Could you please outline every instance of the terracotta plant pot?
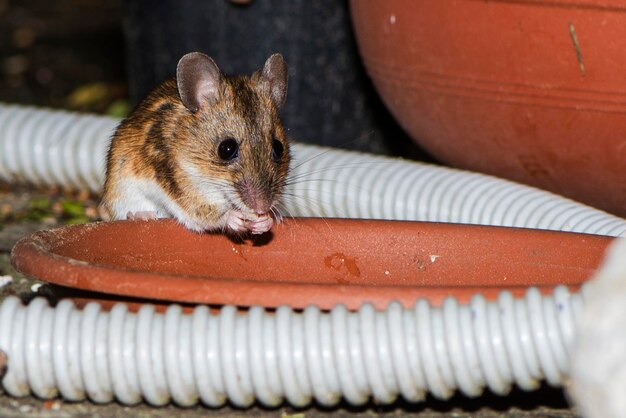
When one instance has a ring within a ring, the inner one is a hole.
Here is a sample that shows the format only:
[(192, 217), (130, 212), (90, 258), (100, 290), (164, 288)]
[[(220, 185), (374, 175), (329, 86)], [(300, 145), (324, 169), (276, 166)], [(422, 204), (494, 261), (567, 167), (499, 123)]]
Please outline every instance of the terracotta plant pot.
[(366, 301), (382, 309), (392, 300), (398, 300), (410, 307), (418, 297), (428, 297), (433, 304), (440, 304), (449, 294), (467, 302), (476, 292), (492, 298), (501, 290), (508, 289), (521, 296), (527, 286), (537, 286), (546, 292), (559, 283), (575, 288), (592, 275), (612, 238), (602, 236), (498, 227), (413, 222), (311, 218), (289, 220), (254, 240), (234, 241), (221, 234), (197, 234), (186, 230), (171, 220), (140, 222), (125, 221), (72, 226), (34, 233), (17, 243), (12, 253), (12, 263), (20, 272), (55, 284), (116, 295), (167, 301), (210, 304), (259, 305), (274, 307), (285, 304), (300, 309), (312, 303), (326, 309), (341, 302), (353, 310)]
[(351, 7), (354, 27), (363, 61), (385, 103), (412, 138), (440, 160), (453, 166), (497, 175), (550, 190), (626, 217), (626, 55), (624, 44), (626, 37), (626, 2), (615, 0), (494, 1), (446, 0), (432, 2), (405, 0), (352, 0)]

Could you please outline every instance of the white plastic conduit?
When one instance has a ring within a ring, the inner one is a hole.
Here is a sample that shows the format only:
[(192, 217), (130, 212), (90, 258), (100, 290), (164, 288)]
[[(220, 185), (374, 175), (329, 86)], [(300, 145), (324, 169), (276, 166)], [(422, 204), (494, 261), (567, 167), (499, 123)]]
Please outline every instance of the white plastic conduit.
[(460, 305), (451, 297), (440, 307), (431, 307), (426, 300), (419, 300), (411, 310), (392, 302), (385, 311), (376, 311), (369, 303), (352, 313), (340, 304), (325, 314), (312, 305), (299, 314), (284, 305), (272, 314), (256, 306), (240, 315), (233, 306), (224, 306), (218, 314), (211, 314), (206, 306), (199, 306), (190, 314), (183, 314), (180, 306), (173, 305), (163, 314), (156, 313), (152, 305), (144, 305), (137, 314), (128, 312), (125, 304), (117, 304), (110, 312), (102, 311), (99, 304), (91, 303), (79, 311), (68, 299), (51, 308), (43, 298), (37, 298), (24, 307), (16, 297), (8, 297), (0, 307), (0, 347), (9, 355), (9, 370), (2, 383), (6, 391), (13, 396), (24, 396), (32, 393), (41, 398), (61, 397), (73, 401), (88, 399), (101, 403), (117, 400), (125, 404), (135, 404), (144, 400), (153, 405), (164, 405), (171, 401), (184, 407), (200, 402), (210, 406), (221, 406), (227, 401), (244, 408), (257, 400), (267, 406), (277, 406), (285, 400), (294, 406), (307, 406), (313, 399), (323, 405), (333, 406), (343, 397), (352, 404), (363, 404), (372, 397), (379, 403), (392, 403), (399, 395), (411, 402), (422, 401), (428, 392), (441, 399), (448, 399), (458, 389), (468, 396), (479, 396), (486, 387), (498, 394), (507, 394), (513, 383), (527, 390), (536, 389), (542, 379), (558, 386), (567, 370), (568, 349), (573, 339), (573, 322), (582, 306), (581, 296), (569, 294), (565, 287), (558, 287), (552, 296), (543, 296), (535, 289), (529, 289), (524, 299), (514, 299), (509, 292), (502, 292), (496, 302), (488, 302), (481, 296), (475, 296), (469, 305)]
[(623, 235), (626, 231), (626, 221), (601, 211), (548, 192), (490, 176), (432, 165), (346, 151), (335, 150), (309, 145), (297, 144), (294, 148), (294, 184), (288, 188), (288, 193), (297, 197), (288, 197), (286, 212), (294, 216), (317, 216), (409, 220), (507, 226), (581, 232), (614, 236)]
[[(13, 396), (33, 394), (46, 399), (60, 394), (70, 400), (91, 399), (96, 402), (120, 401), (129, 405), (144, 400), (156, 406), (172, 401), (180, 405), (191, 405), (199, 401), (214, 407), (229, 401), (238, 406), (249, 406), (256, 400), (266, 405), (277, 405), (284, 401), (303, 407), (314, 399), (322, 405), (335, 405), (342, 397), (352, 404), (362, 404), (372, 397), (382, 403), (392, 402), (400, 394), (410, 402), (421, 401), (428, 392), (444, 400), (458, 390), (469, 396), (477, 396), (487, 387), (500, 395), (508, 392), (512, 384), (531, 391), (543, 380), (558, 386), (567, 370), (575, 319), (582, 306), (581, 294), (570, 295), (565, 287), (557, 287), (552, 296), (543, 296), (532, 287), (521, 300), (504, 291), (494, 303), (477, 295), (466, 306), (449, 297), (441, 307), (431, 307), (426, 300), (418, 300), (412, 310), (393, 303), (382, 313), (365, 304), (358, 312), (349, 312), (340, 304), (327, 314), (312, 306), (297, 314), (285, 306), (270, 314), (258, 306), (241, 315), (233, 306), (224, 306), (219, 314), (210, 314), (206, 307), (197, 307), (191, 315), (184, 315), (179, 306), (171, 306), (165, 314), (157, 314), (149, 304), (133, 315), (120, 303), (109, 313), (92, 303), (80, 312), (67, 300), (52, 309), (40, 298), (23, 307), (17, 298), (7, 298), (0, 306), (0, 348), (9, 355), (9, 369), (1, 384)], [(546, 192), (483, 175), (399, 160), (298, 144), (294, 146), (294, 169), (285, 211), (294, 216), (340, 216), (473, 223), (564, 230), (617, 236), (626, 233), (624, 220)], [(103, 182), (104, 160), (109, 140), (118, 120), (13, 106), (0, 105), (0, 179), (99, 190)]]
[[(294, 144), (293, 184), (288, 187), (285, 212), (294, 216), (312, 216), (393, 219), (509, 226), (558, 230), (617, 236), (626, 233), (626, 221), (606, 213), (541, 190), (489, 176), (427, 164), (302, 144)], [(104, 182), (105, 158), (110, 139), (120, 119), (19, 106), (0, 104), (0, 179), (10, 182), (23, 181), (34, 184), (81, 188), (99, 192)]]
[[(606, 213), (541, 190), (485, 175), (416, 162), (301, 144), (294, 144), (293, 184), (288, 187), (285, 211), (288, 215), (412, 220), (509, 226), (580, 232), (617, 236), (626, 233), (626, 221)], [(105, 159), (110, 139), (119, 120), (113, 118), (0, 104), (0, 179), (10, 182), (22, 181), (34, 184), (81, 188), (99, 192), (104, 181)]]

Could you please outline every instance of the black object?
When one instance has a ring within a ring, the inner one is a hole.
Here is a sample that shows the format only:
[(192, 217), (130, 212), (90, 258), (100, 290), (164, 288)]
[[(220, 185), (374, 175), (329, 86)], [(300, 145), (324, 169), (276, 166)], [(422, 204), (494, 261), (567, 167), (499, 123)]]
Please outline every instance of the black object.
[(298, 141), (389, 154), (416, 156), (416, 148), (391, 117), (376, 94), (361, 64), (352, 30), (347, 1), (329, 0), (253, 0), (247, 5), (238, 5), (226, 0), (197, 1), (193, 0), (129, 0), (124, 2), (126, 19), (125, 26), (131, 95), (134, 102), (141, 100), (155, 85), (175, 74), (176, 63), (181, 56), (190, 51), (201, 51), (211, 56), (226, 74), (248, 73), (260, 68), (271, 53), (280, 52), (288, 63), (289, 79), (287, 100), (282, 111), (283, 120), (291, 138)]

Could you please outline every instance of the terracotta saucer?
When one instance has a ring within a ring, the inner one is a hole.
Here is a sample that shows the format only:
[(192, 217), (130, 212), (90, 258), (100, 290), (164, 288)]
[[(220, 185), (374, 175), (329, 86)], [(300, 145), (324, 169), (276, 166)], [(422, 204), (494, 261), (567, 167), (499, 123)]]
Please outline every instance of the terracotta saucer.
[(418, 297), (426, 297), (437, 306), (450, 294), (465, 302), (478, 292), (492, 299), (504, 288), (520, 296), (528, 286), (536, 286), (546, 293), (560, 283), (576, 288), (593, 274), (612, 238), (592, 235), (511, 228), (417, 222), (308, 218), (288, 220), (262, 236), (238, 240), (219, 234), (198, 234), (186, 230), (172, 220), (100, 223), (66, 227), (34, 233), (18, 242), (12, 251), (12, 263), (21, 273), (58, 285), (132, 298), (201, 304), (275, 307), (286, 304), (298, 309), (314, 303), (325, 310), (341, 302), (352, 310), (367, 301), (382, 309), (394, 299), (410, 307)]

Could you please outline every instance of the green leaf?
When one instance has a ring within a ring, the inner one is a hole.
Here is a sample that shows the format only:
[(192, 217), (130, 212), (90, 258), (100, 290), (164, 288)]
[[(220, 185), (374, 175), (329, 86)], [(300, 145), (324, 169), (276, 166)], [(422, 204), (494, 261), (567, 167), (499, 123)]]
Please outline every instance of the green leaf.
[(106, 112), (107, 115), (112, 117), (123, 118), (127, 116), (131, 110), (131, 105), (127, 100), (119, 99), (112, 102), (107, 109)]
[[(23, 216), (25, 219), (33, 221), (40, 221), (43, 219), (52, 215), (52, 201), (47, 197), (36, 197), (29, 200), (29, 209)], [(17, 216), (18, 220), (22, 216)]]
[(52, 203), (51, 199), (47, 197), (34, 197), (36, 198), (31, 198), (29, 201), (29, 208), (32, 210), (47, 210), (51, 209)]
[(85, 210), (84, 205), (80, 202), (72, 200), (63, 200), (61, 204), (63, 215), (70, 218), (79, 217), (85, 217)]

